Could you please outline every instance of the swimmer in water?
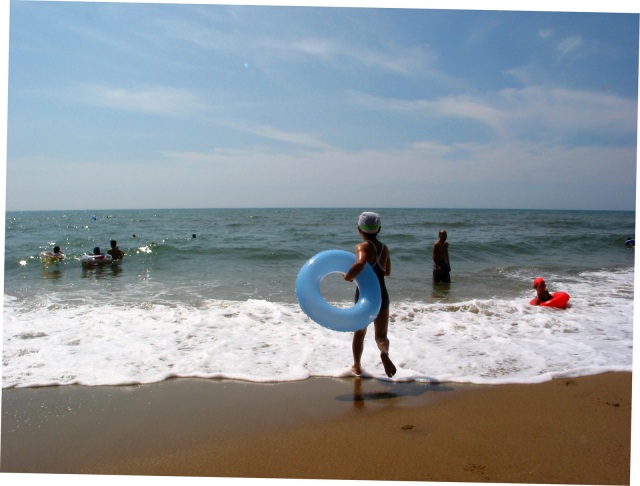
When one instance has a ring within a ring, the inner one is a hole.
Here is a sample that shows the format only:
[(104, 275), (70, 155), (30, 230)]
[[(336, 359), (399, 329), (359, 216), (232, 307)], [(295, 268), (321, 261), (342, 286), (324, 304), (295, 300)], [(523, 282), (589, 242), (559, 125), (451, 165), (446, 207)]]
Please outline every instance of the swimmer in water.
[(65, 255), (64, 254), (61, 250), (59, 246), (55, 246), (53, 249), (53, 256), (54, 256), (59, 259), (64, 259)]
[(543, 278), (539, 277), (534, 280), (533, 284), (533, 288), (536, 290), (537, 294), (533, 301), (530, 303), (533, 305), (538, 305), (542, 302), (545, 302), (551, 299), (552, 297), (546, 287), (546, 284)]
[(450, 272), (451, 270), (449, 260), (447, 234), (446, 230), (442, 229), (439, 233), (439, 238), (433, 246), (432, 254), (433, 266), (433, 273), (432, 275), (434, 283), (438, 283), (443, 282), (447, 283), (451, 282)]
[(125, 255), (125, 254), (117, 245), (117, 241), (115, 240), (111, 240), (110, 243), (111, 248), (106, 252), (110, 255), (111, 255), (113, 260), (118, 260), (122, 259)]

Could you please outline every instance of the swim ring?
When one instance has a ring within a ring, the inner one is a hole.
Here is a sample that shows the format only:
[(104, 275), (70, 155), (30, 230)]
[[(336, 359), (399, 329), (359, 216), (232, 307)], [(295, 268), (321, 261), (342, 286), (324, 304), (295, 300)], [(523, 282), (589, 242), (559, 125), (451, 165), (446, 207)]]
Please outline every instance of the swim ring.
[(97, 265), (101, 265), (108, 264), (112, 262), (112, 256), (108, 254), (104, 254), (96, 255), (84, 254), (80, 259), (83, 264), (92, 266)]
[(40, 261), (41, 259), (42, 263), (47, 264), (56, 263), (63, 260), (64, 258), (64, 254), (57, 255), (52, 251), (44, 251), (39, 253)]
[[(569, 294), (562, 292), (556, 292), (552, 294), (552, 298), (550, 300), (542, 302), (537, 305), (545, 307), (565, 308), (570, 298)], [(529, 303), (532, 305), (536, 305), (535, 303), (536, 299), (535, 298)]]
[(365, 327), (374, 320), (378, 313), (381, 305), (381, 292), (379, 283), (372, 267), (367, 263), (355, 280), (360, 292), (359, 300), (353, 306), (346, 308), (338, 308), (328, 303), (321, 294), (320, 285), (322, 280), (331, 273), (346, 273), (356, 261), (355, 254), (341, 250), (328, 250), (319, 253), (307, 261), (300, 270), (296, 280), (295, 292), (301, 309), (315, 322), (331, 330), (346, 332), (353, 332)]

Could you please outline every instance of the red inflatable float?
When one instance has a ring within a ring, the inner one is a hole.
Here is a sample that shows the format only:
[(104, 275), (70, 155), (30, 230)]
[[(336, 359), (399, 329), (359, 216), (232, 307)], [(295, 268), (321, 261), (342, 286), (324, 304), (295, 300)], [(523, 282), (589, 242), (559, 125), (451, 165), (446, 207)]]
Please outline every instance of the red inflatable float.
[[(552, 294), (552, 299), (539, 303), (539, 306), (561, 308), (565, 308), (567, 305), (570, 298), (569, 294), (562, 292), (556, 292)], [(529, 303), (532, 305), (536, 305), (537, 298), (535, 298)]]

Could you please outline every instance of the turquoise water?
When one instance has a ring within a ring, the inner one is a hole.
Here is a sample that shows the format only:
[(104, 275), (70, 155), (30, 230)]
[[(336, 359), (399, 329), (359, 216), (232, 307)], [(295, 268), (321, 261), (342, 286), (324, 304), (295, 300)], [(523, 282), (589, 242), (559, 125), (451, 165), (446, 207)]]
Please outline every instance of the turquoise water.
[[(87, 384), (158, 381), (173, 376), (233, 377), (258, 381), (301, 379), (311, 376), (341, 376), (349, 362), (349, 336), (319, 327), (300, 312), (294, 293), (296, 274), (308, 258), (325, 249), (353, 250), (359, 239), (356, 227), (358, 209), (200, 209), (196, 210), (147, 210), (10, 212), (6, 213), (5, 269), (4, 386), (81, 382)], [(383, 221), (380, 239), (390, 247), (393, 269), (387, 281), (392, 303), (391, 348), (401, 357), (398, 379), (416, 380), (433, 378), (458, 381), (530, 381), (554, 373), (591, 367), (586, 355), (596, 353), (598, 369), (631, 366), (634, 251), (624, 248), (624, 242), (635, 233), (635, 212), (489, 210), (389, 209), (361, 208), (380, 212)], [(565, 290), (573, 296), (568, 311), (542, 313), (527, 304), (533, 293), (531, 282), (535, 276), (544, 276), (551, 291)], [(453, 283), (434, 287), (431, 281), (431, 249), (441, 227), (448, 231)], [(83, 268), (78, 258), (98, 245), (105, 251), (114, 238), (127, 255), (121, 264), (94, 269)], [(353, 286), (330, 278), (322, 290), (329, 301), (351, 300)], [(58, 244), (67, 256), (62, 263), (45, 267), (37, 254)], [(546, 340), (573, 338), (538, 363)], [(491, 351), (499, 334), (516, 353)], [(434, 360), (443, 347), (454, 348), (449, 359)], [(212, 357), (219, 347), (227, 353), (223, 362)], [(92, 371), (93, 359), (111, 374)], [(185, 347), (175, 336), (195, 343)], [(377, 360), (372, 354), (370, 367), (376, 370)], [(126, 349), (136, 355), (134, 366)], [(606, 344), (606, 336), (619, 336)], [(417, 343), (426, 354), (412, 348)], [(514, 368), (506, 374), (495, 370)], [(472, 341), (483, 341), (478, 349)], [(262, 349), (274, 352), (266, 357)]]

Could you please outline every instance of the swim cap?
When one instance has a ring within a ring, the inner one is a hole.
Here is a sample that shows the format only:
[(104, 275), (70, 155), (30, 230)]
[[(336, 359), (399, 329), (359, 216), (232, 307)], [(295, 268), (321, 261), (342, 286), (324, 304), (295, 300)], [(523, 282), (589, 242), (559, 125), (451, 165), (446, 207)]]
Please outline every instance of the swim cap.
[(542, 283), (543, 284), (545, 283), (544, 279), (540, 277), (539, 277), (535, 279), (534, 279), (533, 283), (533, 287), (536, 288), (538, 284)]
[(359, 215), (358, 221), (358, 227), (365, 233), (370, 234), (374, 234), (378, 232), (381, 224), (381, 220), (379, 214), (372, 212), (364, 212)]

